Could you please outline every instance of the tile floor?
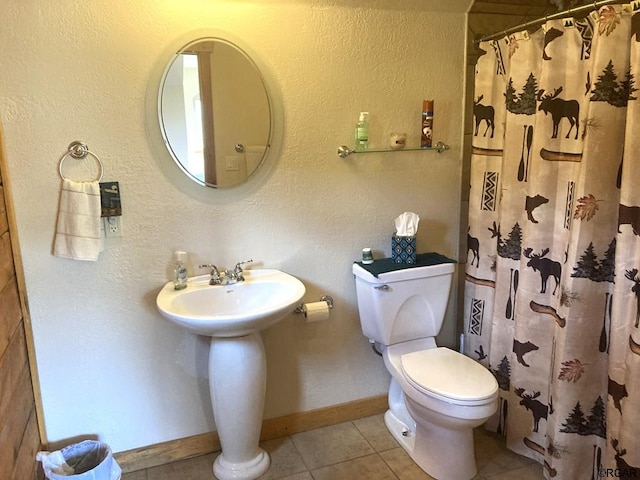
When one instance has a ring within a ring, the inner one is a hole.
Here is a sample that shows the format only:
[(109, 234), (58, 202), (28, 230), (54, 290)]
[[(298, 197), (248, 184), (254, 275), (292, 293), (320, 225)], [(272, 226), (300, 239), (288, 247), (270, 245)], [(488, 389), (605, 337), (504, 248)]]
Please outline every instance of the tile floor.
[[(433, 479), (415, 464), (387, 431), (382, 414), (343, 423), (264, 442), (261, 446), (271, 454), (271, 468), (260, 480), (426, 480)], [(531, 460), (507, 450), (502, 437), (486, 431), (480, 427), (475, 431), (476, 453), (479, 472), (475, 480), (543, 480), (542, 466)], [(212, 464), (218, 453), (215, 453), (122, 475), (122, 480), (215, 480), (212, 471)]]

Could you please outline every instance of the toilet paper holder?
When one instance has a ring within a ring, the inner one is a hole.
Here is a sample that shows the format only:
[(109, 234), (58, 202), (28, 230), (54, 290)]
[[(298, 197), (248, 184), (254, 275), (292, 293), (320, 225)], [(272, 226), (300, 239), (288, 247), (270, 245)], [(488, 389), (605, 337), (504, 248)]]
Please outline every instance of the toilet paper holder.
[[(320, 299), (320, 301), (323, 301), (327, 303), (329, 309), (332, 309), (334, 305), (334, 301), (332, 297), (328, 295), (323, 295)], [(305, 312), (304, 307), (305, 303), (304, 302), (299, 304), (296, 308), (293, 313), (298, 314), (304, 314)]]

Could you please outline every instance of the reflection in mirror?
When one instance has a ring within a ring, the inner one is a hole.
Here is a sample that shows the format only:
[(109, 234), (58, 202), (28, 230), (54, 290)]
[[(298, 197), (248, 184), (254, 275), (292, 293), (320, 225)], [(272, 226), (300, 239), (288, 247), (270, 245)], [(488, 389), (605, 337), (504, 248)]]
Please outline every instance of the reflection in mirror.
[(263, 77), (254, 62), (237, 46), (219, 38), (201, 38), (180, 49), (165, 70), (158, 97), (159, 119), (163, 137), (170, 154), (184, 172), (198, 183), (213, 187), (228, 187), (242, 183), (253, 174), (265, 158), (270, 146), (272, 107)]

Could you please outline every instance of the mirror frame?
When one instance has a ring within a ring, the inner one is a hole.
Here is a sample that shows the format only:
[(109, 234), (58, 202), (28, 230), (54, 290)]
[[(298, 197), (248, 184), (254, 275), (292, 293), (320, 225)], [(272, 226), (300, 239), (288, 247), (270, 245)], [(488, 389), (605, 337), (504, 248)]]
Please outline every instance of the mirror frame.
[[(265, 177), (278, 157), (281, 149), (284, 126), (283, 104), (280, 89), (267, 64), (262, 57), (253, 50), (243, 41), (226, 31), (215, 29), (200, 29), (183, 34), (170, 43), (159, 56), (147, 86), (146, 103), (146, 130), (154, 151), (160, 158), (163, 164), (169, 163), (175, 166), (191, 183), (219, 190), (227, 190), (237, 188)], [(165, 132), (161, 119), (161, 94), (160, 90), (164, 84), (166, 74), (176, 58), (184, 48), (200, 40), (212, 40), (221, 42), (234, 47), (256, 68), (264, 85), (268, 103), (270, 125), (266, 151), (255, 170), (242, 181), (232, 185), (217, 185), (205, 182), (192, 175), (175, 156), (166, 137)]]

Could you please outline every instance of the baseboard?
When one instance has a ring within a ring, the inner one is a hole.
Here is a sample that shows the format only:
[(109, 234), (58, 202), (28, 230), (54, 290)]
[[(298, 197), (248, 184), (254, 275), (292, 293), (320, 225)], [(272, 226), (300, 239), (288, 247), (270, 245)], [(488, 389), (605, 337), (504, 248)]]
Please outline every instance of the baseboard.
[(261, 440), (267, 440), (281, 437), (361, 418), (386, 412), (388, 405), (387, 394), (349, 402), (337, 405), (265, 420), (262, 422)]
[[(262, 441), (286, 436), (318, 428), (382, 413), (387, 409), (387, 396), (383, 395), (349, 402), (333, 406), (288, 415), (263, 421), (261, 435)], [(114, 454), (124, 473), (140, 470), (210, 453), (220, 451), (220, 442), (216, 432), (212, 432), (169, 441)]]

